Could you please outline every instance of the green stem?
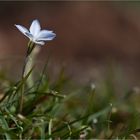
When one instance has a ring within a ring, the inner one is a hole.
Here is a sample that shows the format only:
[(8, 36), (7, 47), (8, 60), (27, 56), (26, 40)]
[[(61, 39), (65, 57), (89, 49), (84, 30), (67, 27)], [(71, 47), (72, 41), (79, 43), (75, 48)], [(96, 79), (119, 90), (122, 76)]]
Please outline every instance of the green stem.
[[(50, 119), (49, 123), (48, 132), (49, 136), (53, 135), (52, 134), (52, 125), (53, 119)], [(49, 138), (49, 140), (52, 140), (52, 138)]]
[[(28, 49), (26, 54), (26, 58), (25, 59), (23, 68), (22, 73), (22, 80), (24, 80), (24, 78), (28, 72), (26, 69), (27, 67), (28, 61), (29, 63), (30, 56), (35, 46), (35, 44), (33, 42), (29, 41), (28, 45)], [(24, 96), (25, 83), (24, 83), (21, 88), (20, 104), (19, 105), (19, 113), (22, 113), (23, 104)]]

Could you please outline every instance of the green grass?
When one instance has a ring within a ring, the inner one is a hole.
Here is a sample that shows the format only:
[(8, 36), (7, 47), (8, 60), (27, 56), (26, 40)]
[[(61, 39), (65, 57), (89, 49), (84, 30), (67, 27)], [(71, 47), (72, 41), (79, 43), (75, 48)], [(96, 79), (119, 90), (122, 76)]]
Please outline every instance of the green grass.
[[(105, 80), (101, 82), (103, 86), (99, 85), (95, 89), (92, 83), (88, 83), (83, 86), (76, 84), (65, 75), (63, 69), (60, 73), (54, 83), (50, 82), (51, 77), (45, 74), (46, 68), (45, 66), (44, 69), (36, 81), (34, 82), (33, 89), (27, 87), (26, 82), (29, 76), (33, 72), (32, 68), (27, 75), (21, 80), (17, 82), (10, 81), (1, 71), (0, 80), (1, 85), (0, 102), (0, 139), (8, 139), (6, 140), (15, 139), (47, 139), (51, 140), (56, 139), (80, 139), (84, 138), (88, 139), (92, 138), (101, 139), (138, 139), (140, 130), (140, 117), (139, 108), (140, 104), (139, 100), (140, 96), (135, 89), (130, 89), (125, 91), (122, 96), (117, 96), (110, 77)], [(19, 113), (20, 100), (21, 96), (21, 89), (24, 83), (24, 93), (23, 108), (21, 113)]]

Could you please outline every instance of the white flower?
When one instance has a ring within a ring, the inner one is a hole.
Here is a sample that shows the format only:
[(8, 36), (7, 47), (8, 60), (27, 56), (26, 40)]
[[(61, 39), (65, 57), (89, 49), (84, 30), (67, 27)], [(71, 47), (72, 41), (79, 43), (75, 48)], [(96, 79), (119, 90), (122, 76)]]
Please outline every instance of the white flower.
[(40, 45), (44, 45), (45, 43), (45, 41), (49, 41), (54, 39), (56, 35), (56, 34), (52, 32), (54, 31), (45, 30), (41, 30), (40, 24), (38, 20), (33, 20), (33, 21), (29, 29), (29, 30), (23, 26), (19, 25), (15, 25), (18, 29), (18, 30), (24, 34), (26, 36), (33, 42), (36, 44)]

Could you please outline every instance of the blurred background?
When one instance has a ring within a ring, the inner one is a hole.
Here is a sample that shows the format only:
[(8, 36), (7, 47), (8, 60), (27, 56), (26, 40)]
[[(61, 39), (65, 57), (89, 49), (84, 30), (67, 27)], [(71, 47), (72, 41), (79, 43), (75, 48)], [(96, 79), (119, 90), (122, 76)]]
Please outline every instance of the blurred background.
[(65, 2), (47, 2), (43, 1), (41, 2), (0, 2), (0, 59), (1, 67), (5, 66), (12, 69), (14, 74), (18, 73), (22, 70), (20, 66), (22, 61), (14, 61), (24, 57), (26, 52), (28, 39), (24, 36), (15, 28), (14, 24), (19, 24), (29, 28), (32, 20), (37, 19), (40, 21), (42, 27), (53, 31), (58, 35), (52, 42), (47, 42), (45, 46), (43, 46), (37, 60), (44, 65), (50, 55), (50, 71), (53, 73), (51, 77), (55, 77), (63, 66), (65, 70), (65, 73), (77, 82), (84, 83), (90, 81), (96, 82), (106, 78), (107, 77), (111, 77), (115, 83), (117, 83), (120, 88), (125, 85), (132, 86), (140, 86), (140, 2), (89, 2), (83, 1), (71, 2), (73, 1)]

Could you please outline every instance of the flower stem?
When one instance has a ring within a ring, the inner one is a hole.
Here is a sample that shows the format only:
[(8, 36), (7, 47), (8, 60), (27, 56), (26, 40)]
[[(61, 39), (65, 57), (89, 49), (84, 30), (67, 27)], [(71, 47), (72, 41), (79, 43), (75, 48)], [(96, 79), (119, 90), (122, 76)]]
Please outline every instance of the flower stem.
[[(35, 44), (33, 42), (29, 41), (28, 45), (28, 49), (26, 55), (26, 56), (23, 67), (22, 74), (22, 78), (20, 79), (24, 80), (24, 78), (26, 75), (27, 73), (28, 75), (28, 71), (32, 68), (27, 68), (27, 65), (30, 59), (31, 59), (30, 56), (35, 46)], [(24, 96), (25, 83), (23, 83), (21, 89), (20, 103), (19, 106), (19, 113), (22, 113), (23, 104)]]

